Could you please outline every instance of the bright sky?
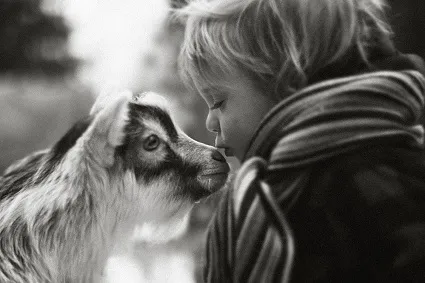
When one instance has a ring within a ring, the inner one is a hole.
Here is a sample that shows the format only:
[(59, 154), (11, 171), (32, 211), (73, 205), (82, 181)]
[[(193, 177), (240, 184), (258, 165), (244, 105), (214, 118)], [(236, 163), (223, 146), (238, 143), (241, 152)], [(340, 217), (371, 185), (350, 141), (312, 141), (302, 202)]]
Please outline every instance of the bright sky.
[(168, 0), (46, 0), (45, 7), (54, 11), (62, 11), (70, 24), (73, 32), (70, 37), (70, 47), (72, 52), (79, 57), (90, 60), (92, 64), (84, 68), (80, 74), (83, 81), (92, 85), (98, 90), (113, 87), (129, 87), (140, 72), (141, 60), (142, 55), (149, 47), (152, 41), (152, 35), (160, 26), (168, 11)]

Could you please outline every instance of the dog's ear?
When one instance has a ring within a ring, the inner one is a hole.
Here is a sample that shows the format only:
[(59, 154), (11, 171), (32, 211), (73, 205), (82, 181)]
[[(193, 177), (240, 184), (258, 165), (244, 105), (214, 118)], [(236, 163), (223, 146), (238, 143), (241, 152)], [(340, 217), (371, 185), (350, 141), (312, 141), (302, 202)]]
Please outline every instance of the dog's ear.
[(129, 119), (129, 103), (131, 100), (132, 96), (131, 92), (125, 91), (125, 92), (103, 95), (96, 100), (90, 114), (95, 116), (89, 128), (85, 133), (83, 137), (83, 141), (85, 145), (86, 150), (89, 150), (92, 156), (102, 165), (107, 167), (113, 165), (114, 159), (115, 148), (123, 143), (125, 136), (125, 127)]
[(130, 91), (126, 90), (110, 90), (106, 91), (102, 91), (97, 97), (90, 111), (90, 115), (93, 116), (97, 114), (108, 105), (110, 104), (117, 99), (121, 97), (126, 97), (129, 99), (133, 98), (132, 97), (132, 93)]
[(160, 107), (160, 108), (170, 110), (172, 106), (169, 100), (168, 100), (163, 96), (157, 93), (153, 92), (144, 92), (134, 96), (133, 99), (134, 103), (144, 105), (150, 105)]

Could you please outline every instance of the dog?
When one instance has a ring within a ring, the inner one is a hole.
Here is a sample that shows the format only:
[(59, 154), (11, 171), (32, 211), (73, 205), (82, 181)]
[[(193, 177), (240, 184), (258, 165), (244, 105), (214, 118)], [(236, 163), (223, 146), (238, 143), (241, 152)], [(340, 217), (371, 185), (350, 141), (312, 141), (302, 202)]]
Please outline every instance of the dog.
[(166, 223), (177, 221), (186, 215), (195, 203), (222, 188), (227, 180), (229, 167), (225, 159), (216, 148), (196, 141), (187, 136), (175, 123), (164, 98), (154, 93), (133, 96), (129, 91), (100, 96), (95, 102), (88, 117), (78, 122), (51, 148), (37, 152), (11, 165), (0, 179), (0, 282), (52, 282), (56, 283), (75, 282), (99, 282), (106, 260), (117, 246), (126, 243), (131, 236), (136, 224), (145, 222)]

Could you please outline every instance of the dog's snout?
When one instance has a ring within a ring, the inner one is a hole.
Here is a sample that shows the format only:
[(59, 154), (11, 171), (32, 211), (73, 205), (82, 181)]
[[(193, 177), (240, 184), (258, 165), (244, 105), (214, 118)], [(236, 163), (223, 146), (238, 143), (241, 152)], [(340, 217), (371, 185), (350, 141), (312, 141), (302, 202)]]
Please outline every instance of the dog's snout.
[(226, 162), (226, 159), (224, 157), (219, 151), (215, 150), (212, 153), (212, 159), (213, 159), (220, 162)]

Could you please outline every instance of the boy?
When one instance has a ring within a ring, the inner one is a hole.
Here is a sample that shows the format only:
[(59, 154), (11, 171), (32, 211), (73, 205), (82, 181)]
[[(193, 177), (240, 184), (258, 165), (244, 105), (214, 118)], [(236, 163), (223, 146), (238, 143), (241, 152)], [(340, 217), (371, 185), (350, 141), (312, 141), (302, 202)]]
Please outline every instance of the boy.
[(225, 149), (226, 155), (233, 155), (243, 163), (232, 187), (222, 201), (210, 226), (207, 243), (206, 282), (317, 282), (423, 282), (425, 275), (425, 157), (423, 149), (424, 130), (420, 123), (424, 105), (424, 64), (418, 56), (400, 54), (392, 45), (390, 28), (385, 20), (383, 0), (216, 0), (208, 1), (200, 0), (191, 2), (176, 13), (186, 18), (185, 39), (181, 50), (180, 65), (184, 81), (204, 98), (210, 110), (206, 122), (207, 128), (216, 134), (216, 146)]

